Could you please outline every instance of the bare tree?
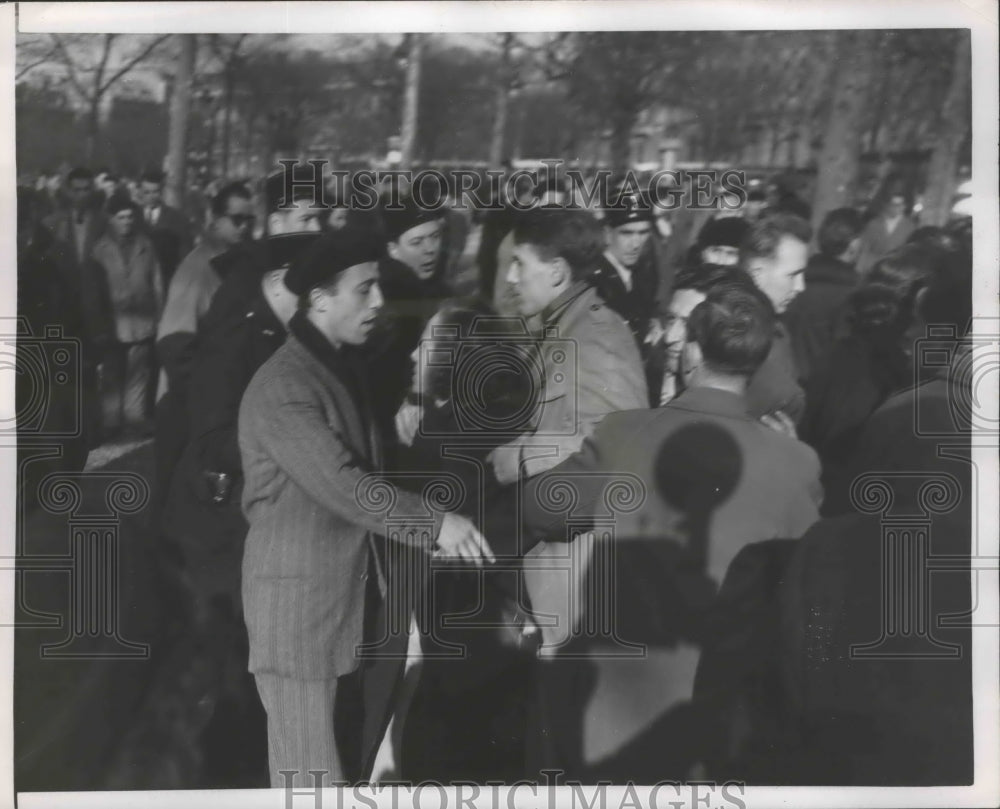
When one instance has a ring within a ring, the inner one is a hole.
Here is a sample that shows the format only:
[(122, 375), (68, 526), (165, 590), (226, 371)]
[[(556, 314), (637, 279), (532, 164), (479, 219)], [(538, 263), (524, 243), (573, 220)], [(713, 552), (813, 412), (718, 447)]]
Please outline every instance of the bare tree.
[(416, 140), (418, 113), (420, 78), (424, 35), (418, 34), (406, 34), (406, 79), (403, 115), (401, 129), (401, 168), (410, 168), (413, 159)]
[[(113, 34), (93, 35), (66, 35), (52, 34), (53, 60), (65, 70), (67, 80), (72, 89), (87, 106), (86, 153), (87, 159), (93, 159), (100, 128), (100, 109), (108, 91), (140, 63), (149, 58), (170, 35), (163, 35), (140, 39)], [(123, 42), (124, 48), (117, 46)]]
[(38, 67), (52, 62), (55, 55), (55, 45), (51, 37), (45, 35), (29, 36), (22, 35), (17, 37), (16, 52), (15, 82), (19, 81), (28, 73)]
[(930, 160), (923, 220), (925, 224), (940, 226), (947, 223), (954, 193), (960, 149), (970, 127), (970, 95), (971, 45), (969, 31), (958, 31), (956, 37), (950, 86), (938, 123), (938, 137)]
[(175, 35), (178, 46), (177, 65), (170, 105), (169, 132), (167, 160), (167, 183), (166, 194), (168, 203), (177, 206), (182, 205), (187, 182), (187, 139), (191, 97), (191, 80), (195, 61), (198, 35), (188, 34)]
[(226, 35), (212, 34), (209, 38), (209, 44), (214, 54), (222, 64), (223, 82), (222, 109), (223, 113), (221, 141), (222, 150), (221, 163), (221, 174), (227, 177), (229, 171), (233, 101), (239, 70), (246, 57), (242, 50), (247, 40), (248, 34)]
[(859, 160), (875, 51), (877, 32), (866, 31), (838, 32), (838, 51), (843, 55), (839, 61), (833, 86), (833, 94), (821, 152), (817, 167), (817, 179), (813, 202), (813, 225), (816, 230), (823, 218), (830, 210), (854, 203), (854, 187), (858, 177)]

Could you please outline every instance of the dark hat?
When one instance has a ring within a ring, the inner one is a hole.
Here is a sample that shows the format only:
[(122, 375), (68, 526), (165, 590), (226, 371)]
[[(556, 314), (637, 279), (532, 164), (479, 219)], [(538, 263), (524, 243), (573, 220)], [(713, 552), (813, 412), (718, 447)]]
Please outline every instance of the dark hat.
[(410, 196), (406, 196), (383, 208), (381, 212), (387, 241), (396, 242), (403, 233), (417, 226), (440, 219), (443, 215), (440, 210), (431, 209), (421, 206)]
[(305, 199), (317, 203), (322, 203), (324, 199), (317, 199), (317, 190), (315, 186), (301, 180), (292, 184), (290, 199), (285, 199), (285, 171), (279, 171), (268, 176), (263, 183), (263, 190), (267, 212), (268, 214), (278, 212), (280, 203), (288, 204)]
[(608, 227), (615, 228), (637, 222), (652, 222), (654, 218), (652, 206), (646, 194), (626, 193), (619, 197), (614, 205), (603, 209), (604, 222)]
[(310, 246), (321, 238), (321, 232), (303, 232), (270, 236), (265, 241), (266, 250), (267, 270), (279, 269), (289, 265)]
[(740, 247), (750, 227), (747, 221), (743, 218), (730, 216), (711, 220), (704, 225), (698, 235), (697, 244), (701, 249), (712, 246), (721, 246)]
[(113, 216), (124, 210), (131, 210), (135, 212), (137, 207), (130, 197), (123, 193), (117, 193), (112, 195), (106, 204), (106, 210), (109, 215)]
[(353, 266), (378, 260), (380, 256), (380, 244), (372, 233), (355, 227), (346, 227), (340, 230), (323, 234), (294, 258), (284, 278), (285, 287), (297, 295), (301, 295), (316, 287), (330, 283), (341, 273)]

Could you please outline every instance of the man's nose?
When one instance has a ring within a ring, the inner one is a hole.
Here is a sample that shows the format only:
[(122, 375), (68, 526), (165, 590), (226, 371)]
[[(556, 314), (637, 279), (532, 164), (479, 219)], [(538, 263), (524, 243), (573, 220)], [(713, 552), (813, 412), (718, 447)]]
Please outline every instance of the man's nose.
[(511, 284), (518, 284), (518, 275), (515, 267), (512, 263), (508, 269), (506, 276), (507, 282)]
[(372, 300), (373, 298), (372, 307), (374, 309), (380, 309), (384, 303), (384, 297), (379, 285), (375, 284), (372, 289)]

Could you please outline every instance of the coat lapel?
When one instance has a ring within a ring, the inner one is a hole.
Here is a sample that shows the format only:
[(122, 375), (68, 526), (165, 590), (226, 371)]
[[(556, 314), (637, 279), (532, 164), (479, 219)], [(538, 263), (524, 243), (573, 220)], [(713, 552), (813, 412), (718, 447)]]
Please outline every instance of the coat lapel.
[(345, 437), (349, 440), (353, 448), (362, 454), (375, 468), (376, 458), (371, 436), (366, 433), (363, 426), (364, 421), (359, 410), (360, 403), (356, 402), (348, 386), (322, 362), (311, 353), (294, 335), (290, 335), (289, 339), (300, 362), (307, 366), (310, 372), (323, 380), (325, 386), (332, 391), (334, 404), (342, 423)]

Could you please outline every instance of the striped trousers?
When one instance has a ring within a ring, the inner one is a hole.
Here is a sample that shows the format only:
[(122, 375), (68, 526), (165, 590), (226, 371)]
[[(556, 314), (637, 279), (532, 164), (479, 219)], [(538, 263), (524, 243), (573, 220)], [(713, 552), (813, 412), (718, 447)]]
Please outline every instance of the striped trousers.
[[(362, 730), (364, 717), (361, 670), (331, 680), (300, 680), (267, 673), (254, 674), (267, 719), (269, 768), (272, 788), (298, 788), (309, 789), (317, 785), (327, 787), (337, 782), (357, 782), (362, 776)], [(319, 771), (318, 783), (310, 773)]]

